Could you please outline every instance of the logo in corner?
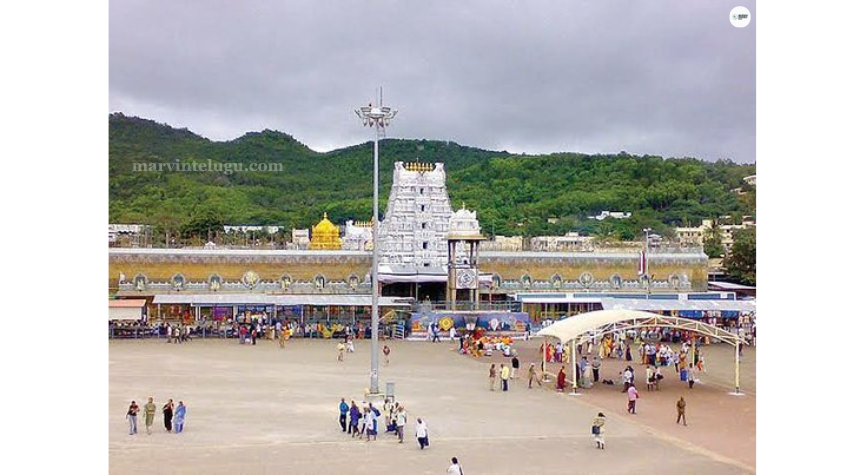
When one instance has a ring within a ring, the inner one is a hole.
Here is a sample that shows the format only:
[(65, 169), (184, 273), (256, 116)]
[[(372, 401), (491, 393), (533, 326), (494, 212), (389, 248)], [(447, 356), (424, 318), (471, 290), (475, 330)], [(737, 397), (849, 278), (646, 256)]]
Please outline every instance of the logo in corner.
[(747, 8), (742, 6), (739, 6), (732, 9), (730, 16), (731, 23), (734, 27), (741, 28), (745, 27), (749, 24), (751, 20), (751, 16), (750, 12)]

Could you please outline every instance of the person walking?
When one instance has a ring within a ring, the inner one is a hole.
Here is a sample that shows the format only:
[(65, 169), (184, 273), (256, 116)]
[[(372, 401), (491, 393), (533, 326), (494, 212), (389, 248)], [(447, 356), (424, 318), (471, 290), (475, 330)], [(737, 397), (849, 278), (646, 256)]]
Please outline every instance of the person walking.
[(518, 377), (518, 371), (520, 364), (518, 357), (517, 357), (515, 353), (511, 361), (511, 365), (513, 369), (512, 374), (513, 379), (517, 379)]
[(155, 416), (156, 406), (153, 401), (153, 397), (148, 397), (148, 403), (144, 405), (145, 415), (145, 421), (146, 431), (149, 436), (152, 433), (151, 430)]
[(597, 357), (594, 357), (592, 362), (591, 365), (593, 376), (593, 382), (595, 383), (599, 382), (599, 373), (601, 365), (601, 363)]
[(395, 419), (393, 418), (394, 406), (394, 402), (392, 397), (386, 397), (384, 401), (383, 408), (383, 413), (385, 418), (386, 432), (395, 431)]
[(495, 391), (495, 386), (497, 375), (497, 371), (494, 363), (490, 365), (489, 374), (489, 387), (490, 391)]
[(364, 407), (360, 419), (360, 424), (359, 439), (363, 439), (363, 436), (367, 434), (367, 424), (369, 420), (368, 414), (369, 412), (369, 407)]
[(451, 464), (447, 470), (447, 475), (464, 475), (461, 466), (459, 465), (457, 457), (451, 457)]
[(628, 412), (635, 415), (636, 413), (636, 401), (639, 397), (639, 394), (634, 384), (630, 384), (627, 391), (628, 399)]
[(404, 407), (400, 406), (396, 414), (396, 421), (397, 435), (399, 439), (399, 443), (403, 443), (404, 439), (404, 430), (407, 420), (407, 415)]
[(350, 408), (343, 397), (339, 406), (339, 421), (341, 428), (343, 432), (348, 432), (347, 422), (346, 424), (347, 415)]
[(184, 427), (186, 411), (186, 406), (182, 403), (184, 402), (180, 400), (174, 414), (174, 427), (175, 433), (181, 433)]
[(582, 373), (582, 379), (583, 383), (582, 387), (589, 388), (593, 387), (594, 383), (590, 380), (592, 379), (590, 372), (591, 368), (590, 364), (588, 362), (583, 366)]
[(126, 417), (129, 423), (129, 435), (137, 434), (137, 415), (139, 411), (139, 407), (133, 399), (130, 405), (127, 412)]
[(599, 412), (597, 416), (593, 418), (592, 423), (592, 433), (594, 437), (594, 441), (596, 442), (596, 448), (601, 449), (605, 449), (605, 445), (604, 434), (605, 417), (603, 413)]
[(684, 426), (687, 426), (685, 414), (686, 403), (684, 397), (680, 397), (679, 402), (678, 400), (676, 404), (677, 410), (677, 423), (678, 425), (680, 420), (683, 422)]
[(391, 350), (388, 345), (384, 344), (382, 349), (384, 356), (385, 362), (385, 366), (389, 365), (389, 356), (391, 352)]
[(576, 377), (577, 381), (577, 385), (580, 387), (588, 387), (587, 369), (590, 367), (586, 356), (582, 356), (578, 361), (578, 366), (577, 368), (578, 372)]
[(695, 381), (694, 370), (693, 366), (694, 365), (690, 364), (687, 369), (687, 377), (688, 385), (689, 389), (692, 389)]
[(349, 431), (353, 439), (356, 435), (360, 435), (358, 424), (361, 417), (361, 412), (359, 408), (356, 404), (354, 400), (351, 400), (351, 406), (349, 412)]
[(510, 376), (510, 368), (502, 363), (501, 365), (501, 369), (502, 389), (503, 393), (508, 391), (508, 383)]
[(163, 407), (163, 415), (164, 425), (167, 432), (171, 432), (172, 428), (172, 421), (174, 409), (174, 404), (172, 399), (169, 399), (167, 403)]
[(371, 435), (373, 441), (377, 440), (377, 418), (381, 413), (370, 403), (367, 413), (366, 427), (367, 441), (371, 441), (370, 440)]
[(531, 363), (528, 372), (528, 388), (531, 389), (532, 387), (533, 381), (537, 382), (538, 386), (542, 386), (541, 381), (537, 374), (534, 363)]
[(566, 379), (565, 368), (563, 365), (557, 376), (557, 383), (556, 388), (558, 392), (563, 392), (564, 390)]
[(427, 425), (421, 418), (417, 418), (416, 433), (416, 437), (420, 446), (421, 450), (430, 445), (429, 444), (429, 431)]
[(655, 380), (655, 375), (654, 368), (648, 364), (646, 367), (646, 378), (647, 390), (650, 391), (654, 388)]

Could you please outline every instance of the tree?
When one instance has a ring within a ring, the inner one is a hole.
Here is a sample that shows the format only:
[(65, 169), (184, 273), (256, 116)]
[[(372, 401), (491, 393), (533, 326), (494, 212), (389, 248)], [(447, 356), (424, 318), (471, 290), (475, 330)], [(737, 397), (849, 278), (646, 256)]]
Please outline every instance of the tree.
[(735, 282), (747, 285), (756, 285), (756, 228), (749, 228), (735, 232), (733, 236), (734, 241), (729, 254), (725, 260), (725, 266), (727, 270), (727, 275)]
[(183, 228), (184, 237), (188, 238), (197, 237), (200, 239), (208, 239), (217, 232), (223, 230), (223, 221), (219, 216), (217, 212), (212, 209), (199, 209), (188, 223)]
[(721, 258), (725, 251), (721, 241), (721, 233), (716, 221), (712, 220), (711, 226), (704, 232), (703, 246), (705, 252), (709, 258)]

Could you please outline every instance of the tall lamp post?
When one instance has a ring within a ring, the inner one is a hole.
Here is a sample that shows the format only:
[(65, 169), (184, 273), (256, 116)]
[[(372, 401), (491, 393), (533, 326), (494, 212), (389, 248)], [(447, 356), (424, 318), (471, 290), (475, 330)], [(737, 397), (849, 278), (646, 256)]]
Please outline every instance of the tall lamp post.
[(395, 116), (397, 111), (381, 104), (381, 89), (379, 95), (378, 105), (374, 106), (370, 104), (355, 111), (358, 116), (362, 121), (363, 125), (375, 128), (374, 153), (373, 226), (372, 234), (373, 250), (372, 275), (371, 351), (371, 368), (369, 393), (372, 395), (379, 394), (378, 379), (378, 343), (379, 305), (378, 258), (379, 254), (378, 235), (378, 223), (379, 159), (379, 150), (378, 141), (385, 128)]
[(646, 237), (644, 255), (644, 274), (647, 278), (647, 296), (651, 291), (651, 277), (649, 273), (649, 265), (648, 261), (649, 247), (649, 233), (653, 230), (650, 228), (644, 228), (643, 231)]

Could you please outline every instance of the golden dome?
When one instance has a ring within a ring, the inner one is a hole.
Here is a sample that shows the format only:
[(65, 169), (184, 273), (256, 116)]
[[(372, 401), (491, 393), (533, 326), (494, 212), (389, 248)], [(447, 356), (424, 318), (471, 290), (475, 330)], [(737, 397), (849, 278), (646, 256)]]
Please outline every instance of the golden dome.
[(339, 237), (339, 229), (327, 217), (327, 213), (325, 212), (322, 219), (317, 225), (313, 227), (312, 233), (312, 237), (309, 248), (315, 250), (337, 250), (341, 249), (341, 245)]
[(326, 211), (323, 215), (323, 219), (316, 225), (313, 228), (313, 233), (319, 232), (320, 233), (331, 233), (335, 232), (338, 234), (339, 231), (337, 226), (336, 226), (329, 220)]

